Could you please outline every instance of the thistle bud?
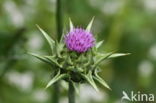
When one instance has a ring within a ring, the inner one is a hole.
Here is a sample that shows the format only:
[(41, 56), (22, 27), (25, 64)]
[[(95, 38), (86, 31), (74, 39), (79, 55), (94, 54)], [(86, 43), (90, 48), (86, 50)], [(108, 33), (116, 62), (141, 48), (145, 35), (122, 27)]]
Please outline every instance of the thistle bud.
[[(106, 82), (98, 75), (99, 68), (99, 64), (105, 59), (117, 57), (126, 55), (128, 54), (116, 53), (118, 54), (108, 53), (100, 53), (98, 52), (98, 48), (102, 45), (103, 41), (101, 41), (97, 43), (95, 43), (95, 39), (92, 33), (91, 32), (91, 28), (93, 21), (94, 17), (88, 25), (86, 29), (79, 28), (75, 28), (70, 20), (70, 31), (64, 36), (62, 36), (62, 38), (60, 42), (56, 41), (58, 40), (53, 40), (49, 35), (38, 26), (37, 26), (42, 33), (45, 38), (48, 42), (51, 48), (51, 50), (52, 54), (48, 56), (42, 56), (32, 53), (30, 54), (32, 55), (44, 62), (51, 65), (53, 67), (54, 67), (55, 74), (53, 78), (51, 79), (47, 85), (48, 88), (50, 86), (59, 80), (63, 79), (64, 80), (69, 81), (69, 80), (73, 82), (74, 83), (82, 83), (87, 82), (91, 84), (96, 90), (98, 90), (94, 81), (98, 81), (100, 83), (105, 87), (109, 89), (110, 89)], [(63, 39), (64, 37), (64, 41)]]

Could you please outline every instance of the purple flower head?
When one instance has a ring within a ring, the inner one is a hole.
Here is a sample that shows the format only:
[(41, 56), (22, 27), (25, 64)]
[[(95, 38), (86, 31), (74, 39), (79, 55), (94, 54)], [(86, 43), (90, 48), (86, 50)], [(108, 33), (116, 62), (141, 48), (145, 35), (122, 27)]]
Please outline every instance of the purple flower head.
[(95, 40), (91, 32), (88, 31), (84, 29), (80, 28), (73, 28), (65, 37), (65, 41), (66, 45), (69, 50), (74, 51), (81, 53), (85, 52), (90, 49), (90, 48), (94, 46)]

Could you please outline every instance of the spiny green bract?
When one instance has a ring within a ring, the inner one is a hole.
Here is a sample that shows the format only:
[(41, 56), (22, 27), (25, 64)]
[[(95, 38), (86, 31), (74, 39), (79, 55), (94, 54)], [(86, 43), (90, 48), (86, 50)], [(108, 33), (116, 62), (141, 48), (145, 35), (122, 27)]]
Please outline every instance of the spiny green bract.
[[(127, 54), (118, 53), (114, 54), (112, 52), (110, 53), (100, 53), (98, 52), (98, 48), (102, 45), (103, 41), (97, 42), (94, 47), (93, 47), (89, 50), (83, 53), (78, 53), (73, 51), (69, 51), (65, 45), (64, 39), (64, 35), (62, 35), (62, 37), (60, 41), (59, 42), (50, 38), (50, 36), (37, 25), (37, 26), (41, 32), (48, 42), (51, 48), (51, 55), (47, 56), (41, 56), (36, 54), (30, 53), (28, 53), (32, 55), (44, 62), (45, 62), (50, 65), (54, 68), (55, 75), (47, 85), (46, 88), (47, 88), (57, 81), (62, 79), (68, 82), (68, 81), (72, 81), (74, 85), (75, 84), (78, 83), (78, 84), (87, 82), (93, 86), (96, 90), (98, 90), (97, 85), (96, 87), (95, 81), (99, 82), (101, 84), (105, 87), (109, 89), (111, 88), (107, 85), (107, 84), (98, 74), (100, 67), (99, 69), (99, 64), (104, 60), (110, 58), (127, 55)], [(90, 31), (93, 22), (93, 18), (85, 30)], [(70, 29), (73, 29), (74, 27), (70, 19)]]

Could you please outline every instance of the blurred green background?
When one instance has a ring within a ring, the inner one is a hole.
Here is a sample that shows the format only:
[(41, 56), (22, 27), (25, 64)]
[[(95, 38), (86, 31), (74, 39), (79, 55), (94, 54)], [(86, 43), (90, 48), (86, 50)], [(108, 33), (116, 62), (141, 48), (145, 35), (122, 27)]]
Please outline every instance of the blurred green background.
[[(122, 91), (129, 93), (132, 91), (136, 92), (156, 94), (156, 0), (62, 0), (63, 16), (63, 26), (66, 32), (68, 29), (68, 21), (70, 17), (76, 26), (85, 28), (93, 16), (95, 16), (92, 32), (97, 36), (97, 41), (105, 39), (105, 41), (99, 51), (114, 51), (126, 53), (129, 52), (131, 55), (108, 60), (101, 64), (101, 75), (108, 83), (112, 89), (112, 91), (107, 90), (100, 85), (99, 85), (101, 92), (95, 92), (93, 88), (85, 84), (80, 87), (80, 94), (76, 96), (77, 100), (77, 103), (120, 103), (122, 95)], [(35, 24), (39, 25), (54, 38), (57, 38), (56, 21), (56, 0), (0, 0), (0, 103), (52, 103), (52, 88), (44, 90), (46, 85), (50, 79), (51, 75), (51, 68), (38, 60), (26, 54), (28, 52), (32, 52), (42, 54), (49, 54), (49, 47), (46, 41), (36, 27)], [(61, 98), (60, 103), (67, 103), (67, 83), (61, 82), (61, 92), (60, 96)]]

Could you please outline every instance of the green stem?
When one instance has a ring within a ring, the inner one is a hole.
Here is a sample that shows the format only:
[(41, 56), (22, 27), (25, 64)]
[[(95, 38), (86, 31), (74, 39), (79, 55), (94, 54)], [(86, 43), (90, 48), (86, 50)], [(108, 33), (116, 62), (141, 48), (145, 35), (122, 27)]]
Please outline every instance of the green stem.
[[(57, 35), (57, 37), (59, 42), (62, 34), (62, 7), (61, 3), (62, 1), (61, 0), (57, 0), (56, 7), (56, 21)], [(57, 82), (54, 84), (53, 93), (52, 103), (59, 103), (59, 99), (60, 89), (59, 90), (60, 85), (59, 82)]]
[(72, 82), (69, 82), (69, 88), (68, 95), (69, 103), (75, 103), (75, 92), (74, 87)]
[(59, 82), (56, 82), (54, 85), (53, 89), (53, 93), (52, 97), (53, 95), (52, 103), (59, 103), (59, 99), (60, 91), (59, 86)]
[(58, 42), (60, 40), (62, 33), (62, 15), (63, 17), (62, 12), (62, 4), (61, 6), (62, 1), (61, 0), (57, 0), (57, 4), (56, 13), (56, 20), (57, 24), (56, 22), (57, 28), (57, 34)]

